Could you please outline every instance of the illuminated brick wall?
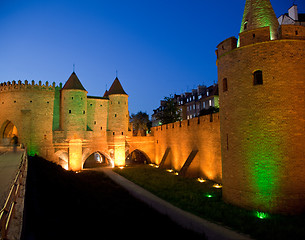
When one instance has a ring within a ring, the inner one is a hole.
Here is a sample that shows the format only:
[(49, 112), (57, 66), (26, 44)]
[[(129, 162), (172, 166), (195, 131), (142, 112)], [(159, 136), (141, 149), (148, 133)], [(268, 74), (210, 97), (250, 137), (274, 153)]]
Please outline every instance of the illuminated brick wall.
[(211, 119), (210, 115), (198, 117), (189, 120), (185, 120), (181, 122), (177, 122), (172, 124), (168, 124), (152, 128), (155, 139), (155, 162), (159, 165), (167, 148), (171, 148), (168, 156), (165, 162), (165, 167), (172, 168), (178, 171), (180, 170), (190, 154), (194, 150), (199, 150), (188, 170), (188, 174), (192, 176), (202, 176), (221, 183), (222, 175), (220, 143), (220, 137), (219, 114), (213, 114)]
[[(305, 72), (305, 40), (287, 39), (289, 35), (296, 35), (294, 26), (291, 31), (285, 26), (283, 32), (286, 36), (279, 34), (279, 40), (260, 42), (246, 45), (242, 47), (223, 50), (222, 45), (231, 39), (226, 40), (218, 46), (218, 77), (220, 101), (220, 117), (223, 181), (223, 199), (231, 203), (253, 209), (257, 209), (270, 212), (277, 212), (292, 213), (305, 211), (305, 163), (304, 159), (305, 153)], [(254, 85), (253, 73), (258, 70), (262, 71), (263, 85)], [(223, 81), (227, 81), (227, 92), (224, 88)], [(298, 32), (303, 33), (304, 28)]]
[(40, 83), (36, 85), (34, 81), (31, 83), (18, 81), (18, 83), (14, 82), (2, 83), (0, 87), (0, 104), (1, 108), (0, 115), (0, 125), (1, 135), (3, 132), (3, 128), (5, 127), (6, 121), (11, 121), (17, 128), (18, 132), (19, 142), (27, 146), (29, 154), (39, 154), (45, 157), (50, 157), (53, 151), (52, 136), (53, 110), (55, 84), (51, 86), (47, 84), (43, 85)]

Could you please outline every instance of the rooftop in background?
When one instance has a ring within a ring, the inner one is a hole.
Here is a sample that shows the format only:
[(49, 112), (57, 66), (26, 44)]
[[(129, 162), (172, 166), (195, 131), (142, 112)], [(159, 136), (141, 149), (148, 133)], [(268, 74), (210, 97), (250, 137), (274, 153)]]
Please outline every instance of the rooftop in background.
[(292, 7), (288, 9), (288, 13), (286, 13), (280, 16), (278, 19), (280, 25), (292, 24), (295, 25), (301, 25), (305, 26), (305, 15), (303, 12), (302, 14), (298, 13), (298, 9), (297, 5), (293, 5)]

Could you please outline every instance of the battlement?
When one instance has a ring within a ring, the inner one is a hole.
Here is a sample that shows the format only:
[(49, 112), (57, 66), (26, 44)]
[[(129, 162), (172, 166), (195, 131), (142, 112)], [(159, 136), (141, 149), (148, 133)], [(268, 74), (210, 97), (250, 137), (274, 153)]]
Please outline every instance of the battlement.
[(281, 25), (279, 29), (279, 39), (294, 39), (305, 40), (305, 26), (297, 25)]
[(236, 48), (237, 48), (237, 39), (235, 37), (231, 37), (227, 39), (218, 44), (216, 52), (217, 58), (221, 56), (227, 52), (228, 52)]
[(170, 129), (178, 129), (183, 128), (192, 127), (196, 126), (196, 128), (200, 126), (205, 127), (208, 125), (206, 124), (211, 124), (215, 122), (219, 124), (219, 113), (216, 113), (212, 114), (201, 116), (186, 120), (180, 121), (173, 123), (166, 124), (159, 126), (153, 127), (152, 130), (153, 135), (155, 131), (162, 131)]
[(43, 85), (41, 81), (39, 81), (37, 85), (33, 79), (30, 84), (26, 79), (24, 82), (24, 84), (20, 79), (17, 83), (14, 79), (12, 82), (8, 81), (9, 82), (4, 82), (0, 84), (0, 93), (3, 92), (7, 91), (34, 90), (39, 90), (54, 91), (56, 87), (57, 88), (62, 88), (62, 83), (59, 84), (57, 87), (54, 81), (51, 86), (49, 83), (47, 80)]
[(264, 27), (252, 30), (244, 31), (239, 34), (239, 45), (237, 44), (237, 40), (235, 37), (231, 37), (225, 40), (218, 44), (216, 52), (217, 58), (218, 59), (225, 54), (235, 49), (259, 43), (271, 41), (290, 40), (305, 40), (305, 26), (299, 25), (280, 25), (277, 34), (277, 39), (271, 40), (270, 27)]
[(254, 44), (256, 43), (270, 41), (270, 27), (268, 26), (266, 27), (264, 27), (252, 30), (241, 32), (239, 35), (239, 47), (242, 47), (248, 45)]

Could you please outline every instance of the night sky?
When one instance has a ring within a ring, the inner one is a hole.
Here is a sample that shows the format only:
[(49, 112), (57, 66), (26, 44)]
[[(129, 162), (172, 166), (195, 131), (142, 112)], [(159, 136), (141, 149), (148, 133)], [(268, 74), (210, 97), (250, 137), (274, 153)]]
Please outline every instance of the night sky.
[[(217, 81), (216, 57), (215, 52), (217, 44), (231, 36), (238, 36), (245, 0), (221, 0), (217, 1), (197, 0), (95, 0), (74, 1), (62, 0), (0, 0), (0, 82), (16, 80), (31, 80), (64, 83), (72, 73), (74, 63), (76, 73), (90, 95), (97, 96), (102, 96), (105, 90), (110, 87), (118, 72), (118, 77), (129, 96), (129, 107), (130, 113), (136, 113), (141, 110), (151, 114), (153, 109), (158, 107), (161, 99), (170, 94), (179, 94), (196, 87), (199, 84), (210, 85)], [(287, 12), (294, 2), (298, 5), (300, 13), (305, 13), (305, 0), (270, 0), (273, 6), (277, 16)]]

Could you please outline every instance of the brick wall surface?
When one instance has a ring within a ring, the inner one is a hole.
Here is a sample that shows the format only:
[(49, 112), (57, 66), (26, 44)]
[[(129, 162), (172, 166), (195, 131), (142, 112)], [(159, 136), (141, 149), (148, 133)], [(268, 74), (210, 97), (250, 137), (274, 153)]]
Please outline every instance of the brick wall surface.
[(220, 147), (220, 139), (219, 114), (213, 114), (212, 117), (210, 115), (198, 117), (192, 119), (156, 127), (153, 128), (153, 132), (155, 139), (155, 157), (154, 161), (159, 165), (165, 152), (168, 147), (171, 149), (165, 163), (166, 167), (174, 169), (178, 171), (180, 170), (190, 154), (194, 150), (199, 150), (192, 162), (188, 170), (188, 175), (193, 176), (202, 176), (215, 181), (221, 182), (222, 176), (222, 169)]
[[(218, 75), (220, 98), (220, 118), (223, 182), (223, 196), (226, 201), (245, 207), (274, 212), (283, 212), (288, 213), (305, 211), (305, 147), (305, 41), (299, 40), (275, 40), (249, 45), (235, 49), (218, 58)], [(257, 70), (261, 70), (263, 74), (263, 85), (253, 85), (253, 73)], [(222, 80), (227, 77), (228, 91), (223, 92)]]

